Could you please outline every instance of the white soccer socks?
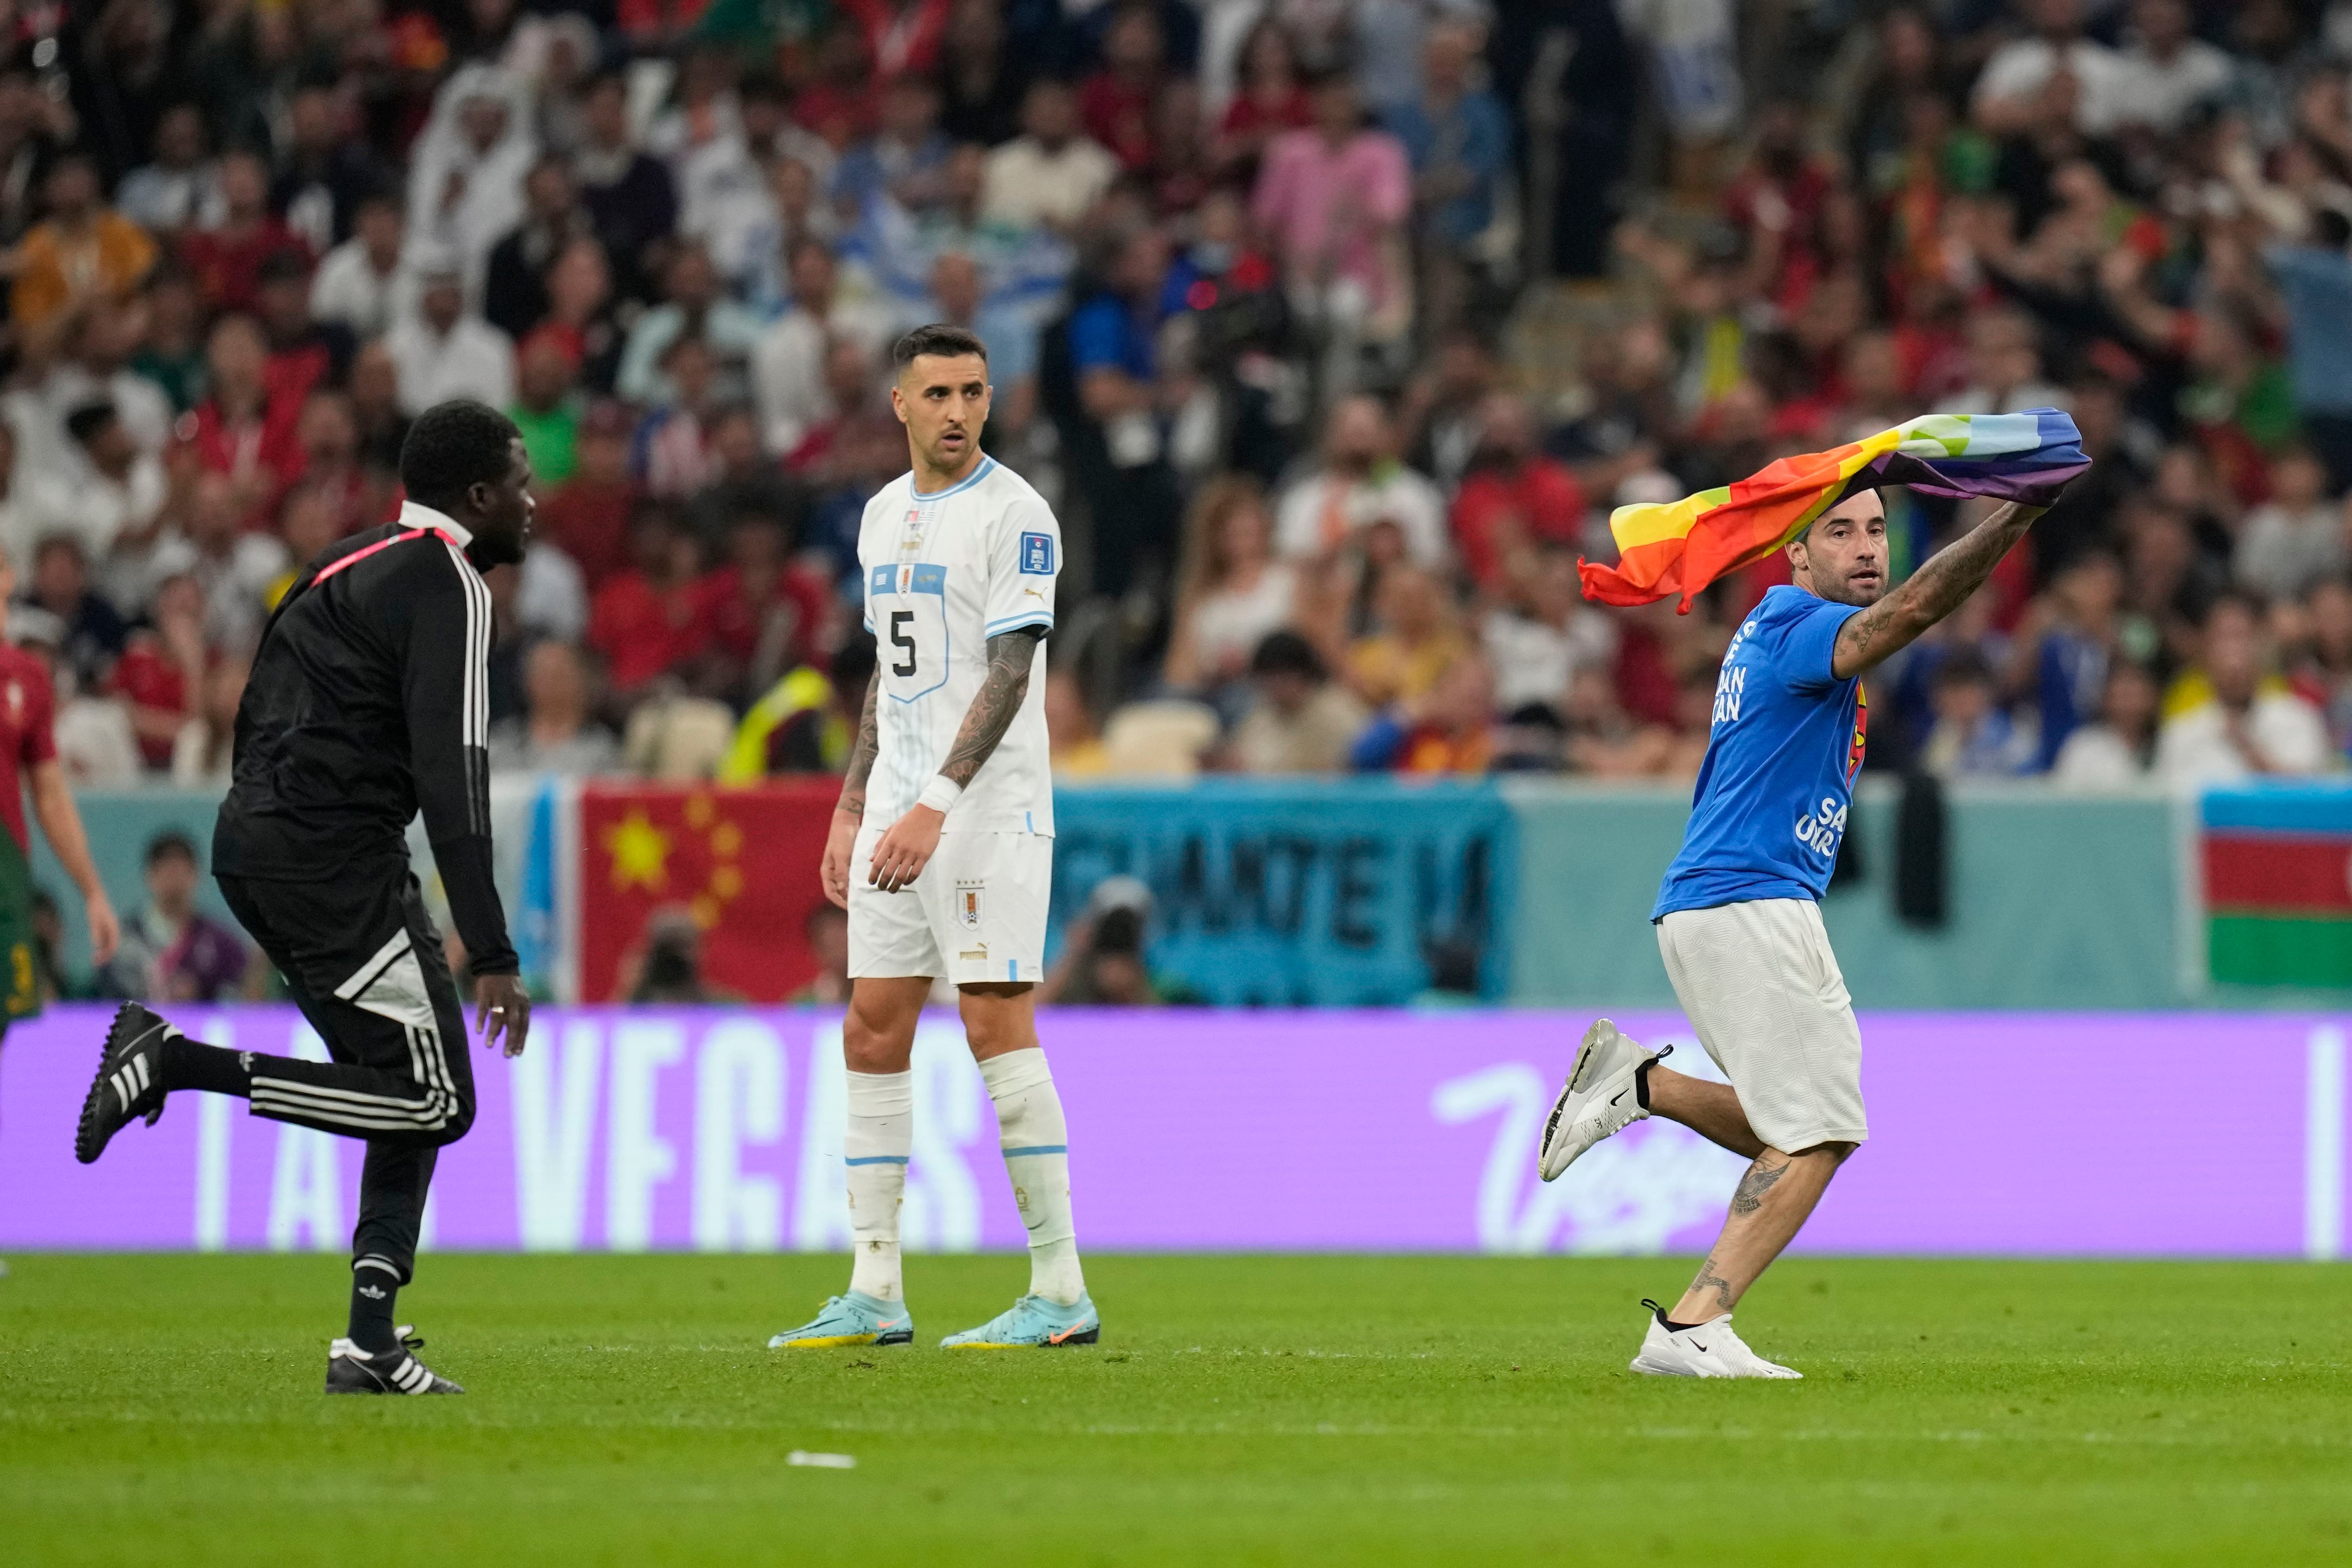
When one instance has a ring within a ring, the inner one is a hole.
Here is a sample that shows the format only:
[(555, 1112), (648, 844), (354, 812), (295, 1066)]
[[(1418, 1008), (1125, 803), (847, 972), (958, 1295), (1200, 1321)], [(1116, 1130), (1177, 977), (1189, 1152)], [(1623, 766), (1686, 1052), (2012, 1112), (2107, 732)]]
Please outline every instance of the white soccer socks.
[(998, 1113), (1001, 1149), (1027, 1232), (1032, 1263), (1031, 1293), (1065, 1306), (1076, 1304), (1086, 1291), (1076, 1239), (1069, 1187), (1066, 1123), (1043, 1049), (1023, 1049), (980, 1061), (979, 1066)]
[(888, 1074), (846, 1073), (845, 1176), (854, 1246), (854, 1261), (850, 1290), (888, 1302), (903, 1299), (899, 1220), (912, 1138), (912, 1071)]

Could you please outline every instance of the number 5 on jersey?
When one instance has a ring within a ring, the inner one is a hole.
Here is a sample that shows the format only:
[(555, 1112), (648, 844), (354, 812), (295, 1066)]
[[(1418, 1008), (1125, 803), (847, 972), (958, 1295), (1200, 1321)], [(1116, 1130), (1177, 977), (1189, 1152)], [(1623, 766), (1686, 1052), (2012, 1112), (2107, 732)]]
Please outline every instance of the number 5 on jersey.
[(946, 678), (950, 643), (945, 613), (945, 567), (937, 564), (904, 563), (872, 567), (868, 577), (868, 601), (874, 622), (883, 639), (883, 691), (899, 702), (912, 702), (942, 685)]

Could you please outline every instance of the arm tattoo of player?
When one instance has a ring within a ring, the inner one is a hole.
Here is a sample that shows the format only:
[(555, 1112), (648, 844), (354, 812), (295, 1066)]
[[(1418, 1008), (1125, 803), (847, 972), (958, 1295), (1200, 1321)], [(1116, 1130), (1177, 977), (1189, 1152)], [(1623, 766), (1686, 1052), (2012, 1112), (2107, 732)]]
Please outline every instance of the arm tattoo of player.
[(1902, 649), (1951, 612), (1980, 587), (2008, 551), (2019, 541), (2042, 509), (2012, 503), (2003, 506), (1968, 534), (1931, 557), (1901, 585), (1844, 622), (1833, 650), (1833, 663), (1858, 674)]
[(877, 696), (879, 685), (879, 670), (869, 680), (857, 732), (846, 766), (843, 787), (836, 810), (861, 818), (865, 811), (866, 785), (878, 751)]
[(1714, 1272), (1714, 1260), (1711, 1254), (1703, 1264), (1690, 1289), (1695, 1292), (1713, 1290), (1723, 1311), (1729, 1312), (1734, 1308), (1736, 1299), (1729, 1281)]
[(1034, 626), (1013, 630), (987, 640), (987, 670), (940, 773), (965, 788), (996, 748), (1025, 699), (1036, 645), (1045, 633), (1045, 628)]
[(1750, 1214), (1760, 1208), (1766, 1196), (1774, 1185), (1786, 1175), (1792, 1162), (1784, 1157), (1779, 1166), (1768, 1166), (1769, 1154), (1759, 1155), (1741, 1178), (1730, 1204), (1731, 1212), (1736, 1215)]

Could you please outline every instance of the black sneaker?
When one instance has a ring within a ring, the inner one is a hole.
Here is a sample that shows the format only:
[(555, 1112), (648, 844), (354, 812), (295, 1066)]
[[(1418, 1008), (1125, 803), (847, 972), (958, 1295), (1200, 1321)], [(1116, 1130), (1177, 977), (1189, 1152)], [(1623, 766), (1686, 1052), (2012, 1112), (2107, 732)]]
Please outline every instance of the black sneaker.
[(102, 1051), (100, 1065), (81, 1110), (75, 1143), (76, 1158), (83, 1165), (96, 1162), (115, 1133), (140, 1118), (152, 1127), (163, 1113), (165, 1099), (162, 1056), (164, 1040), (180, 1032), (150, 1009), (135, 1001), (122, 1004), (111, 1026)]
[(462, 1386), (432, 1372), (412, 1352), (425, 1343), (422, 1338), (405, 1335), (404, 1324), (403, 1338), (394, 1349), (372, 1354), (362, 1350), (346, 1337), (332, 1341), (324, 1390), (328, 1395), (458, 1395), (466, 1392)]

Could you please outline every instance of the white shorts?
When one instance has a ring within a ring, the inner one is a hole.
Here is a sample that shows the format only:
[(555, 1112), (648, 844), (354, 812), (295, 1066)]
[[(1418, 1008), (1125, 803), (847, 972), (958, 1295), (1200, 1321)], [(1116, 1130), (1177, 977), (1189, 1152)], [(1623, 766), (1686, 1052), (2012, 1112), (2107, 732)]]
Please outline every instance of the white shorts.
[(950, 831), (942, 833), (938, 849), (909, 887), (887, 894), (869, 884), (872, 854), (885, 829), (870, 823), (861, 829), (853, 849), (849, 880), (849, 976), (855, 977), (944, 977), (955, 985), (1040, 981), (1052, 873), (1052, 837), (1018, 831)]
[(1751, 1128), (1766, 1145), (1793, 1154), (1827, 1142), (1861, 1142), (1868, 1138), (1861, 1083), (1861, 1042), (1848, 992), (1815, 904), (1806, 899), (1765, 899), (1669, 914), (1657, 923), (1658, 940), (1670, 980), (1704, 1047), (1732, 1083)]

